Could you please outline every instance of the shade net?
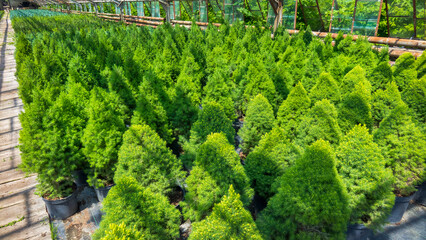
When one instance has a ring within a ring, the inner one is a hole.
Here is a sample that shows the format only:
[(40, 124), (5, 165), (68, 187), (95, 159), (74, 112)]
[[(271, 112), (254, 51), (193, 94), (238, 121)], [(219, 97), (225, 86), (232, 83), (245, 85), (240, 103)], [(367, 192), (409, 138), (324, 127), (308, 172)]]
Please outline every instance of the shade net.
[(356, 11), (353, 29), (353, 33), (358, 35), (373, 36), (375, 35), (376, 27), (377, 26), (381, 2), (380, 0), (358, 0), (357, 2)]
[(389, 22), (389, 35), (392, 37), (406, 38), (410, 38), (414, 36), (414, 32), (413, 9), (413, 4), (412, 0), (388, 0)]

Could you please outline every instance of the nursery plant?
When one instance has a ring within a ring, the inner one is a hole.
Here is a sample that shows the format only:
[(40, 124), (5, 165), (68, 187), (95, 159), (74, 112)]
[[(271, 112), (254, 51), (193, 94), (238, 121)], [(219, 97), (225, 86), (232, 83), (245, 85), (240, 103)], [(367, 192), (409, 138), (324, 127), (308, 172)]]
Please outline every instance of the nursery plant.
[(408, 114), (408, 106), (402, 102), (395, 107), (391, 112), (380, 124), (380, 126), (374, 134), (374, 139), (383, 150), (384, 155), (387, 160), (387, 165), (392, 171), (395, 178), (394, 189), (394, 193), (398, 196), (411, 196), (416, 190), (415, 186), (425, 180), (426, 176), (425, 166), (426, 167), (425, 157), (426, 149), (426, 136), (413, 122)]
[(123, 223), (126, 229), (122, 231), (132, 235), (138, 235), (146, 239), (173, 239), (179, 236), (180, 213), (174, 206), (170, 204), (165, 196), (142, 185), (132, 177), (124, 176), (117, 181), (115, 186), (109, 191), (108, 195), (103, 202), (103, 210), (105, 214), (102, 218), (99, 229), (92, 235), (92, 239), (96, 240), (105, 238), (111, 234), (110, 224), (119, 225)]
[(242, 131), (239, 134), (243, 140), (242, 145), (243, 153), (247, 154), (257, 145), (260, 140), (262, 135), (270, 131), (276, 124), (273, 109), (266, 98), (263, 95), (259, 94), (251, 100), (248, 105), (243, 127), (240, 131)]
[(373, 140), (373, 136), (369, 133), (369, 129), (364, 125), (357, 125), (345, 135), (342, 140), (336, 151), (337, 161), (337, 170), (343, 181), (349, 195), (350, 223), (355, 224), (363, 224), (373, 229), (378, 229), (385, 223), (389, 213), (392, 208), (395, 197), (392, 191), (392, 186), (394, 179), (392, 172), (389, 168), (386, 168), (386, 161), (381, 152), (380, 148)]
[(250, 212), (245, 209), (240, 199), (240, 195), (236, 192), (231, 184), (226, 195), (223, 196), (221, 201), (214, 206), (211, 215), (207, 216), (207, 218), (199, 222), (195, 222), (192, 227), (192, 231), (189, 238), (190, 239), (257, 239), (261, 240), (262, 238), (250, 214)]
[(285, 132), (280, 127), (275, 127), (274, 129), (262, 136), (258, 146), (251, 152), (250, 152), (245, 161), (245, 169), (250, 180), (251, 185), (259, 195), (267, 199), (273, 195), (274, 193), (272, 186), (276, 179), (284, 173), (284, 171), (294, 163), (294, 158), (297, 158), (300, 153), (298, 148), (289, 141)]
[(156, 132), (146, 125), (133, 125), (123, 134), (123, 143), (118, 153), (118, 158), (117, 169), (115, 173), (114, 180), (116, 183), (121, 178), (128, 176), (132, 177), (143, 187), (150, 187), (154, 192), (161, 193), (165, 193), (171, 191), (171, 187), (176, 186), (178, 180), (183, 180), (184, 174), (181, 170), (181, 162), (173, 155), (171, 150), (166, 146), (166, 142), (160, 138)]
[(339, 102), (340, 102), (341, 98), (340, 90), (337, 83), (334, 79), (329, 73), (325, 72), (321, 73), (316, 83), (312, 88), (310, 91), (309, 96), (313, 103), (324, 99), (328, 99), (330, 101), (335, 104)]
[[(253, 195), (253, 189), (250, 188), (249, 179), (246, 174), (243, 167), (240, 163), (239, 157), (234, 148), (228, 141), (223, 133), (213, 133), (208, 136), (206, 141), (198, 148), (193, 170), (194, 174), (190, 174), (186, 181), (188, 186), (188, 193), (185, 197), (184, 205), (184, 214), (192, 220), (199, 220), (205, 217), (211, 210), (214, 204), (220, 201), (220, 199), (226, 192), (231, 184), (235, 186), (235, 190), (241, 195), (241, 199), (245, 206), (249, 204), (250, 200)], [(216, 200), (215, 203), (211, 200)]]
[[(39, 95), (34, 99), (33, 103), (28, 106), (28, 113), (23, 113), (20, 118), (23, 126), (27, 129), (21, 133), (20, 140), (21, 144), (20, 149), (22, 153), (22, 168), (26, 171), (37, 173), (38, 182), (37, 189), (37, 193), (45, 198), (51, 199), (62, 198), (71, 194), (73, 191), (72, 171), (82, 167), (86, 164), (86, 160), (82, 152), (82, 145), (81, 140), (83, 132), (87, 119), (84, 109), (88, 98), (88, 93), (78, 84), (70, 84), (65, 91), (61, 93), (55, 101), (50, 102), (53, 105), (49, 106), (49, 100), (44, 99)], [(35, 118), (39, 120), (39, 123), (34, 123)], [(37, 128), (30, 130), (29, 125)]]
[(284, 129), (286, 134), (289, 139), (294, 139), (296, 134), (296, 130), (299, 123), (301, 119), (308, 111), (311, 105), (311, 101), (307, 94), (306, 90), (304, 89), (303, 85), (300, 81), (290, 92), (286, 100), (285, 99), (279, 108), (277, 115), (277, 121), (279, 126)]
[(381, 121), (388, 116), (395, 107), (402, 102), (401, 94), (396, 83), (395, 82), (391, 82), (386, 85), (385, 90), (379, 89), (374, 92), (372, 96), (371, 104), (372, 110), (373, 124), (375, 128), (378, 128)]
[(266, 209), (262, 211), (257, 221), (258, 226), (264, 239), (324, 239), (328, 238), (335, 239), (344, 239), (348, 219), (350, 213), (348, 203), (348, 195), (341, 179), (336, 170), (334, 153), (332, 148), (329, 143), (323, 140), (318, 140), (307, 148), (305, 152), (301, 158), (296, 160), (295, 165), (284, 172), (283, 176), (277, 180), (277, 194), (271, 198)]
[(112, 184), (118, 158), (118, 151), (122, 142), (122, 136), (126, 128), (124, 122), (126, 115), (126, 107), (118, 95), (114, 92), (107, 92), (106, 90), (96, 87), (91, 91), (89, 103), (87, 107), (88, 121), (82, 137), (83, 151), (90, 165), (90, 171), (88, 175), (88, 181), (89, 185), (94, 186), (98, 188), (108, 186)]

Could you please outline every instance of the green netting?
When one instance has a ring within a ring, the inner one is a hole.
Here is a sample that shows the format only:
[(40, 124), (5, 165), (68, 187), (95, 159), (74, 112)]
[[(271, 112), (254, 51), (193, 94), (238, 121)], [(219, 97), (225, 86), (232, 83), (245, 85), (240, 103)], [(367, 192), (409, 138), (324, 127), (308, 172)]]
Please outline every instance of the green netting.
[(196, 21), (197, 21), (201, 20), (199, 19), (200, 13), (200, 4), (198, 0), (196, 0), (192, 2), (192, 13), (193, 19), (194, 17)]
[(225, 20), (231, 23), (235, 22), (237, 20), (243, 20), (243, 15), (241, 11), (239, 11), (239, 9), (244, 7), (244, 1), (242, 0), (224, 0), (224, 12)]
[(270, 3), (268, 3), (268, 10), (267, 21), (268, 25), (272, 26), (274, 25), (275, 15), (275, 14), (272, 7)]
[(374, 36), (376, 28), (378, 16), (379, 16), (380, 5), (381, 1), (375, 0), (358, 0), (357, 4), (356, 9), (355, 19), (353, 29), (353, 33), (359, 35)]
[(230, 23), (232, 23), (234, 18), (233, 9), (233, 0), (224, 0), (224, 19)]
[(414, 33), (413, 12), (413, 7), (412, 0), (388, 0), (389, 20), (390, 36), (393, 37), (408, 38), (413, 37)]
[(200, 5), (200, 22), (208, 22), (208, 17), (207, 4), (206, 0), (201, 0)]
[(210, 0), (209, 3), (212, 7), (213, 11), (217, 14), (222, 14), (223, 3), (223, 0), (222, 1), (222, 2), (217, 0)]
[(263, 12), (262, 14), (262, 9), (260, 3), (259, 4), (258, 0), (246, 0), (247, 6), (252, 14), (258, 17), (262, 17), (264, 20)]
[(342, 31), (344, 33), (349, 33), (351, 32), (355, 2), (356, 1), (350, 0), (335, 0), (335, 2), (332, 20), (331, 32), (335, 32), (334, 33)]
[(169, 8), (170, 14), (170, 19), (173, 20), (175, 19), (174, 10), (174, 3), (171, 3), (170, 6), (170, 10)]
[(424, 0), (422, 1), (416, 1), (416, 9), (417, 27), (417, 37), (420, 38), (425, 39), (426, 37), (426, 25), (425, 27), (426, 19), (426, 9), (425, 4), (426, 6), (426, 1)]
[(283, 3), (283, 11), (282, 22), (283, 26), (287, 29), (294, 29), (294, 21), (295, 13), (296, 1), (298, 0), (284, 0)]
[(103, 13), (104, 13), (104, 5), (102, 2), (100, 5), (100, 12)]
[(83, 7), (85, 13), (86, 11), (87, 13), (87, 8), (86, 4), (83, 4), (84, 9)]
[(238, 20), (242, 21), (244, 20), (244, 16), (240, 9), (243, 9), (244, 7), (244, 0), (234, 0), (233, 5), (234, 17), (234, 21)]
[(131, 11), (130, 2), (126, 2), (124, 3), (125, 15), (131, 15)]
[(118, 6), (116, 4), (115, 9), (116, 14), (120, 14), (120, 10)]
[(137, 12), (138, 16), (145, 16), (144, 10), (144, 6), (143, 2), (138, 2), (136, 3), (137, 7)]
[(181, 16), (180, 4), (179, 1), (175, 1), (173, 2), (174, 8), (174, 17), (176, 20), (180, 20)]
[(160, 9), (159, 2), (157, 1), (153, 2), (151, 4), (151, 16), (154, 17), (160, 17)]

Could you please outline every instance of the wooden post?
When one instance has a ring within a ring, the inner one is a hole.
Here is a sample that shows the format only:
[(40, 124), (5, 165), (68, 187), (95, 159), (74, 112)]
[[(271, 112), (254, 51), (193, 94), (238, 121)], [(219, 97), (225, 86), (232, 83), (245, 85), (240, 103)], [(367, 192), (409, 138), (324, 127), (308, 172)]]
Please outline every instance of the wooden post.
[(294, 17), (294, 22), (293, 29), (295, 30), (296, 29), (297, 15), (298, 0), (296, 0), (295, 6)]
[(351, 29), (351, 35), (353, 32), (354, 25), (356, 14), (356, 9), (358, 0), (355, 0), (355, 4), (353, 14), (352, 24)]
[(118, 6), (120, 10), (120, 21), (123, 22), (124, 22), (123, 6), (123, 1), (120, 5), (119, 3), (119, 6)]
[(331, 32), (332, 24), (333, 17), (333, 13), (335, 2), (335, 0), (332, 1), (332, 6), (330, 20), (329, 28), (329, 32)]
[(299, 0), (300, 2), (300, 6), (301, 10), (305, 25), (307, 25), (307, 21), (303, 6), (303, 2), (302, 4), (301, 0)]
[(379, 24), (381, 16), (382, 7), (383, 3), (383, 0), (381, 0), (379, 10), (377, 21), (376, 26), (375, 32), (374, 36), (376, 37), (378, 33)]
[(416, 0), (413, 0), (413, 19), (414, 31), (413, 35), (415, 35), (412, 37), (416, 38), (417, 34), (417, 24), (416, 9)]
[(385, 4), (386, 10), (387, 25), (388, 35), (389, 38), (390, 36), (390, 29), (389, 24), (390, 26), (389, 21), (389, 17), (388, 6), (388, 2), (389, 1), (385, 0), (386, 2), (386, 6)]
[(321, 25), (322, 29), (325, 29), (324, 22), (323, 21), (321, 12), (319, 6), (318, 0), (316, 0), (316, 4), (319, 15), (320, 21), (321, 21)]

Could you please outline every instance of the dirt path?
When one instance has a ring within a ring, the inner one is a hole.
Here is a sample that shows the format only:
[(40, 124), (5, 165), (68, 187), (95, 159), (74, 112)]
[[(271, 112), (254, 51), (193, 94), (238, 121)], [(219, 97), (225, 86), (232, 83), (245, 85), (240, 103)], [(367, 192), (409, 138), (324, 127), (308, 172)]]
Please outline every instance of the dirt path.
[(34, 194), (36, 182), (36, 176), (31, 176), (25, 177), (25, 174), (16, 167), (21, 163), (19, 151), (16, 147), (18, 144), (20, 125), (18, 117), (23, 108), (22, 102), (18, 96), (18, 83), (15, 76), (16, 68), (16, 63), (14, 57), (15, 46), (13, 44), (13, 34), (14, 34), (8, 14), (5, 15), (0, 22), (0, 239), (11, 239), (15, 240), (26, 239), (33, 239), (42, 240), (51, 238), (48, 216), (42, 199)]

